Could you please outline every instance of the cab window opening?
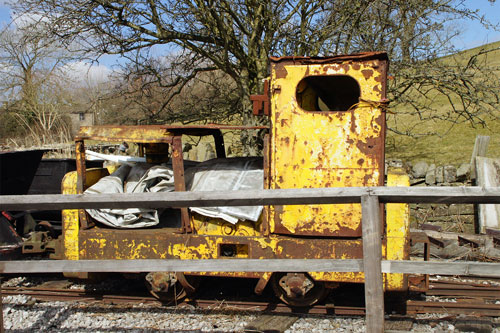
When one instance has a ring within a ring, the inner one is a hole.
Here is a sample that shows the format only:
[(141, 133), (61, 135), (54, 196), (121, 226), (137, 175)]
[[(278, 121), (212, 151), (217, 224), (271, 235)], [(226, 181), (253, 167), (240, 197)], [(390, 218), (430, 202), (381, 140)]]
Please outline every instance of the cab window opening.
[(301, 80), (297, 86), (296, 91), (296, 98), (299, 106), (306, 111), (346, 111), (359, 102), (360, 96), (360, 87), (357, 81), (352, 77), (345, 75), (337, 75), (333, 76), (310, 76)]

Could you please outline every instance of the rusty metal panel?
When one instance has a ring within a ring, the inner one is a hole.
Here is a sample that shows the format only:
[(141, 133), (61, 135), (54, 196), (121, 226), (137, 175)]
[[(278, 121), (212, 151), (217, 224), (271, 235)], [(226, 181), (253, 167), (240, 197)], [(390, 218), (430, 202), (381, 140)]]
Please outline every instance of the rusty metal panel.
[[(370, 58), (337, 58), (320, 60), (313, 58), (275, 58), (271, 66), (271, 107), (272, 131), (271, 154), (271, 188), (303, 188), (377, 186), (383, 185), (384, 173), (385, 108), (386, 61), (378, 54)], [(361, 237), (361, 208), (359, 204), (337, 205), (277, 206), (271, 207), (270, 229), (272, 233), (316, 236)], [(333, 100), (327, 105), (327, 109), (336, 111), (321, 111), (320, 98)], [(351, 90), (345, 91), (344, 82), (354, 82)], [(349, 94), (354, 96), (344, 104), (342, 99)], [(343, 83), (335, 87), (331, 86), (336, 80)], [(338, 109), (334, 103), (336, 97), (338, 101)], [(313, 96), (317, 101), (311, 100)]]
[(96, 227), (88, 230), (79, 230), (79, 259), (201, 259), (213, 259), (225, 257), (219, 252), (221, 244), (248, 244), (248, 259), (302, 259), (313, 258), (317, 259), (326, 258), (358, 259), (362, 257), (361, 240), (329, 239), (319, 239), (312, 242), (308, 239), (302, 239), (283, 236), (273, 236), (268, 238), (252, 236), (233, 236), (182, 234), (174, 233), (177, 229), (146, 229), (128, 230), (100, 228)]
[[(319, 239), (312, 241), (308, 239), (300, 239), (284, 236), (258, 237), (182, 234), (174, 234), (174, 230), (162, 229), (119, 230), (114, 229), (95, 228), (79, 231), (79, 259), (209, 259), (224, 258), (220, 250), (222, 244), (233, 244), (246, 247), (249, 259), (296, 259), (319, 258), (333, 258), (356, 259), (362, 258), (362, 251), (361, 240), (327, 239)], [(312, 273), (319, 280), (343, 282), (363, 282), (363, 273)], [(248, 277), (259, 277), (260, 274), (240, 272), (232, 273), (213, 272), (215, 273), (195, 273), (199, 275)]]
[(347, 62), (373, 60), (378, 60), (387, 61), (388, 57), (386, 52), (374, 51), (376, 52), (362, 52), (353, 54), (343, 55), (338, 55), (323, 57), (316, 57), (294, 56), (274, 57), (270, 57), (271, 61), (275, 63), (282, 62), (280, 61), (292, 62), (296, 64), (321, 64), (325, 63), (327, 64)]
[[(225, 258), (221, 251), (221, 246), (225, 244), (233, 245), (244, 248), (243, 254), (234, 257), (254, 259), (309, 259), (358, 259), (362, 258), (362, 244), (360, 239), (317, 239), (299, 238), (275, 235), (269, 237), (180, 234), (174, 233), (177, 229), (149, 229), (129, 230), (97, 228), (79, 231), (76, 259), (221, 259)], [(364, 274), (351, 272), (309, 272), (313, 278), (320, 281), (360, 283), (364, 282)], [(201, 272), (194, 275), (245, 277), (259, 278), (263, 273), (239, 272)], [(392, 290), (393, 286), (385, 283), (386, 290)], [(387, 245), (383, 243), (383, 253)], [(299, 266), (296, 271), (302, 271)]]
[[(172, 149), (172, 160), (174, 175), (174, 181), (175, 191), (185, 191), (186, 187), (184, 173), (184, 165), (182, 153), (182, 136), (176, 136), (173, 138)], [(187, 207), (180, 208), (181, 214), (182, 232), (192, 232), (192, 227), (190, 221), (189, 213)]]
[(82, 126), (76, 138), (78, 140), (99, 140), (107, 142), (128, 141), (139, 143), (158, 143), (162, 142), (171, 143), (172, 135), (180, 135), (184, 134), (197, 136), (216, 135), (222, 130), (253, 130), (266, 129), (269, 127), (263, 126), (234, 126), (226, 125), (211, 124), (207, 125), (192, 125), (188, 126), (174, 125), (153, 125), (131, 126), (102, 125), (98, 126)]
[[(258, 237), (182, 234), (174, 234), (174, 230), (159, 229), (122, 230), (94, 228), (86, 230), (80, 230), (79, 237), (79, 259), (221, 259), (225, 258), (221, 251), (221, 246), (228, 244), (244, 248), (248, 259), (284, 259), (333, 258), (356, 259), (362, 258), (362, 251), (361, 240), (329, 239), (302, 239), (283, 236)], [(363, 282), (363, 273), (339, 273), (309, 272), (315, 279), (323, 281), (342, 282)], [(202, 272), (193, 274), (200, 275), (242, 277), (259, 278), (264, 273), (240, 272)], [(237, 254), (238, 258), (245, 258)]]
[(134, 126), (108, 126), (105, 125), (101, 126), (85, 126), (81, 127), (76, 140), (89, 140), (87, 139), (109, 142), (127, 141), (139, 143), (157, 143), (162, 142), (171, 143), (173, 135), (164, 126), (156, 125)]

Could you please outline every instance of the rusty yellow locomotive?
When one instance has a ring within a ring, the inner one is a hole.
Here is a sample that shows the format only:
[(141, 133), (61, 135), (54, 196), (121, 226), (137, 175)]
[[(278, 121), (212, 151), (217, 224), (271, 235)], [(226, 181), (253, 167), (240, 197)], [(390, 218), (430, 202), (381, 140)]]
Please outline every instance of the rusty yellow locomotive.
[[(383, 186), (386, 178), (388, 186), (408, 186), (408, 177), (399, 171), (385, 175), (384, 164), (386, 93), (388, 62), (386, 54), (379, 52), (317, 58), (305, 57), (291, 57), (271, 58), (270, 77), (266, 83), (263, 95), (252, 96), (255, 114), (270, 117), (270, 127), (251, 127), (265, 132), (261, 182), (264, 189), (312, 188), (366, 186)], [(194, 259), (235, 258), (362, 259), (361, 220), (360, 204), (337, 204), (332, 205), (298, 205), (266, 206), (256, 221), (242, 220), (234, 224), (220, 217), (207, 216), (186, 208), (171, 210), (163, 213), (174, 217), (179, 223), (165, 223), (147, 228), (113, 228), (98, 222), (84, 210), (63, 210), (62, 250), (64, 259)], [(77, 170), (66, 175), (62, 185), (64, 194), (82, 193), (110, 172), (106, 169), (85, 169), (85, 139), (112, 142), (132, 142), (138, 145), (139, 155), (152, 164), (167, 163), (173, 174), (172, 186), (175, 191), (185, 191), (189, 162), (183, 159), (183, 137), (188, 136), (212, 136), (218, 161), (230, 164), (234, 159), (226, 158), (222, 131), (250, 129), (243, 126), (198, 125), (194, 126), (102, 126), (82, 127), (76, 139)], [(302, 272), (267, 273), (169, 273), (151, 272), (146, 277), (152, 292), (162, 299), (177, 299), (195, 290), (197, 277), (205, 275), (256, 278), (255, 292), (260, 294), (269, 283), (281, 300), (293, 306), (307, 306), (318, 302), (332, 289), (344, 283), (364, 283), (363, 273), (336, 273)], [(409, 230), (407, 205), (387, 204), (384, 210), (383, 257), (390, 260), (408, 260)], [(407, 277), (402, 274), (384, 274), (385, 291), (404, 291), (408, 288)]]

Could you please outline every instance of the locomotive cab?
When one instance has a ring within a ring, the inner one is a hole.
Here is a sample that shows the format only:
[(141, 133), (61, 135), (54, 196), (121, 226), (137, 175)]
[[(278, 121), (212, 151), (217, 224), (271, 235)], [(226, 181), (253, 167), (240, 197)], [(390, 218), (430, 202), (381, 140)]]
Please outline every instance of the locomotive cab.
[[(251, 170), (260, 173), (260, 187), (266, 189), (365, 186), (382, 186), (384, 182), (384, 160), (387, 60), (386, 53), (364, 53), (355, 55), (318, 58), (302, 57), (271, 58), (271, 72), (263, 95), (253, 96), (255, 113), (269, 115), (270, 127), (254, 127), (207, 125), (203, 126), (103, 126), (83, 127), (76, 139), (77, 171), (66, 176), (63, 185), (64, 194), (82, 193), (110, 173), (104, 169), (85, 169), (85, 140), (136, 142), (148, 163), (170, 162), (174, 191), (191, 190), (189, 182), (199, 170), (209, 170), (216, 162), (225, 163), (224, 169), (242, 160), (226, 159), (221, 130), (267, 130), (262, 159), (246, 160), (244, 165), (252, 165)], [(281, 259), (362, 259), (361, 210), (360, 204), (336, 204), (332, 205), (290, 205), (261, 207), (262, 212), (256, 220), (240, 219), (237, 223), (223, 217), (186, 208), (174, 211), (180, 222), (174, 227), (160, 224), (149, 228), (112, 228), (97, 221), (84, 210), (63, 210), (63, 251), (65, 259), (213, 259), (220, 258)], [(328, 292), (342, 283), (364, 283), (364, 273), (318, 272), (301, 272), (302, 271), (275, 274), (254, 272), (149, 273), (146, 277), (152, 293), (165, 300), (175, 300), (193, 291), (200, 276), (220, 276), (254, 278), (258, 280), (254, 291), (259, 294), (270, 282), (278, 298), (292, 306), (309, 306), (323, 299)], [(385, 208), (383, 243), (383, 257), (390, 260), (407, 259), (409, 243), (408, 205), (388, 204)], [(218, 159), (203, 165), (190, 165), (183, 159), (182, 144), (184, 135), (213, 136)], [(406, 291), (407, 277), (401, 274), (384, 274), (385, 291)], [(387, 176), (388, 186), (408, 185), (408, 178), (400, 173)], [(222, 190), (216, 184), (212, 190)]]

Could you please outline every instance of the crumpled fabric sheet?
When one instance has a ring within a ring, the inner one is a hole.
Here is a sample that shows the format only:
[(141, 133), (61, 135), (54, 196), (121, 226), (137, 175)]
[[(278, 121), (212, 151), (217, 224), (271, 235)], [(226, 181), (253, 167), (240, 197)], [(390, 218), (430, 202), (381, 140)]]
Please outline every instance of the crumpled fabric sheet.
[[(187, 188), (191, 191), (217, 191), (252, 190), (263, 189), (263, 173), (262, 158), (256, 157), (240, 157), (242, 158), (219, 159), (213, 159), (202, 163), (195, 167), (186, 170)], [(229, 207), (221, 206), (219, 207), (190, 207), (191, 210), (208, 217), (221, 218), (228, 222), (235, 224), (240, 220), (248, 220), (256, 222), (258, 220), (263, 209), (263, 206), (231, 206)]]
[[(221, 191), (263, 189), (263, 175), (262, 158), (246, 158), (214, 159), (201, 163), (196, 166), (185, 170), (186, 187), (188, 191)], [(103, 178), (84, 192), (84, 194), (161, 192), (174, 191), (173, 169), (159, 165), (155, 166), (145, 163), (138, 163), (132, 167), (128, 165), (123, 165), (112, 174)], [(88, 213), (96, 220), (106, 225), (118, 228), (143, 228), (158, 225), (160, 212), (154, 209), (135, 208), (127, 209), (87, 209)], [(233, 224), (241, 220), (257, 221), (263, 209), (263, 206), (236, 206), (232, 207), (190, 207), (191, 210), (208, 217), (221, 218)]]
[[(166, 192), (174, 190), (174, 185), (173, 170), (164, 166), (154, 166), (144, 163), (138, 163), (132, 167), (128, 165), (122, 165), (112, 174), (101, 179), (95, 184), (86, 190), (83, 194), (122, 193)], [(130, 208), (126, 209), (87, 209), (86, 211), (96, 220), (106, 225), (118, 228), (143, 228), (153, 226), (159, 223), (159, 213), (156, 209), (136, 208)]]

